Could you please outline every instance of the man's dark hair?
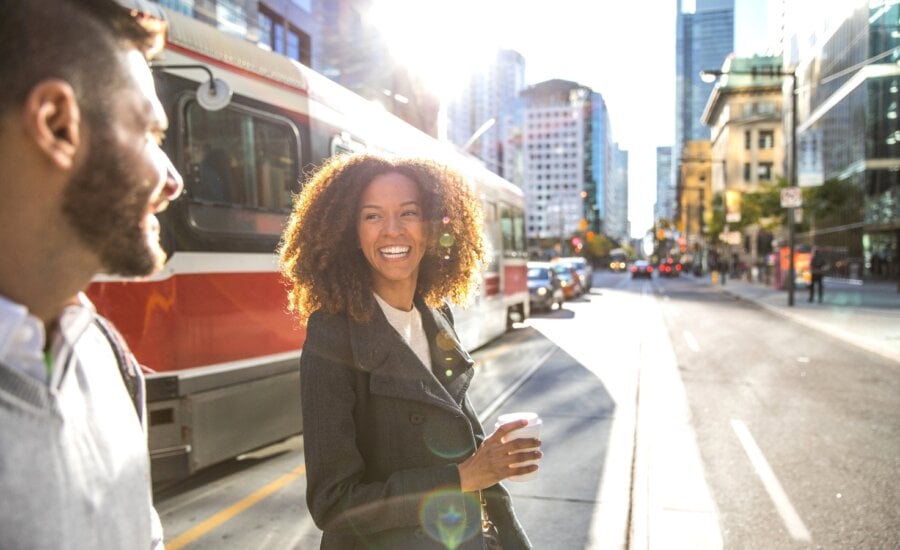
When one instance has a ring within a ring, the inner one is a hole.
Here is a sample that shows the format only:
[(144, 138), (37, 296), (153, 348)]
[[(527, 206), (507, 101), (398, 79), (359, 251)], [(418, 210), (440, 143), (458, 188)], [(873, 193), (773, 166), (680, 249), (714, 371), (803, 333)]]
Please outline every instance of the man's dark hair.
[(0, 115), (21, 104), (35, 85), (47, 79), (60, 79), (69, 83), (74, 89), (79, 106), (89, 122), (99, 122), (106, 112), (107, 97), (124, 81), (123, 46), (130, 46), (146, 53), (153, 42), (153, 36), (130, 11), (114, 0), (1, 0), (0, 6)]

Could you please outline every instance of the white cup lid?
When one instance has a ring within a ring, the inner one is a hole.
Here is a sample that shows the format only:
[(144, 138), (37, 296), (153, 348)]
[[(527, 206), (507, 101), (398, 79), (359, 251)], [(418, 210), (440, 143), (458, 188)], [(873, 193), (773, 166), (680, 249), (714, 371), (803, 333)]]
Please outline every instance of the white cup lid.
[(537, 425), (541, 425), (542, 421), (537, 413), (533, 412), (515, 412), (511, 413), (503, 414), (498, 417), (497, 426), (524, 419), (528, 419), (528, 426)]

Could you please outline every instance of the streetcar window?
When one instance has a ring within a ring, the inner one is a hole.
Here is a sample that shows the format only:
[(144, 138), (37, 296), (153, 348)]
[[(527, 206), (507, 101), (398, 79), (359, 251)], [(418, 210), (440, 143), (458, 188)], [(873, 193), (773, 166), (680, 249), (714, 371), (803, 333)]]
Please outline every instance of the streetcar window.
[(514, 250), (519, 253), (520, 257), (527, 257), (527, 248), (525, 228), (525, 217), (523, 209), (512, 207), (511, 212), (513, 221), (514, 239)]
[(501, 207), (501, 223), (503, 243), (503, 252), (505, 257), (525, 257), (527, 248), (526, 243), (524, 221), (524, 212), (519, 208), (504, 204)]
[(484, 222), (484, 231), (487, 250), (487, 260), (486, 271), (492, 272), (498, 270), (500, 254), (501, 230), (498, 220), (497, 205), (491, 202), (483, 202)]
[(190, 101), (185, 104), (184, 153), (183, 166), (187, 166), (186, 192), (191, 202), (191, 215), (193, 223), (200, 229), (222, 232), (280, 233), (283, 216), (290, 211), (293, 193), (298, 192), (299, 157), (297, 131), (289, 121), (269, 116), (238, 107), (231, 107), (218, 111), (209, 111), (200, 107), (196, 101)]

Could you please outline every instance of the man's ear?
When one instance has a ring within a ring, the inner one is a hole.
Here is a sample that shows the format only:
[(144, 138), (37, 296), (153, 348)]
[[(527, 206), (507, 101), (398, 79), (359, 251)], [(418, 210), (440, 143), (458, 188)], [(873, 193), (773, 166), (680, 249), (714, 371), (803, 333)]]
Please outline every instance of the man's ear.
[(80, 130), (80, 112), (73, 88), (68, 82), (56, 79), (51, 79), (40, 82), (32, 88), (26, 99), (24, 111), (25, 129), (39, 149), (45, 153), (50, 161), (62, 170), (70, 170), (74, 163), (75, 157), (81, 141)]

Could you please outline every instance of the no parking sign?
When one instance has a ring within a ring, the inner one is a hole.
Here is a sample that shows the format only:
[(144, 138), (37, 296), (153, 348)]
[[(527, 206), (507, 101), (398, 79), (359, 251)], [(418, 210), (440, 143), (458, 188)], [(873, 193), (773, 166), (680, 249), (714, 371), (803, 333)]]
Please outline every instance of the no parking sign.
[(789, 187), (781, 190), (780, 199), (782, 208), (797, 208), (802, 206), (802, 197), (801, 188), (797, 187)]

